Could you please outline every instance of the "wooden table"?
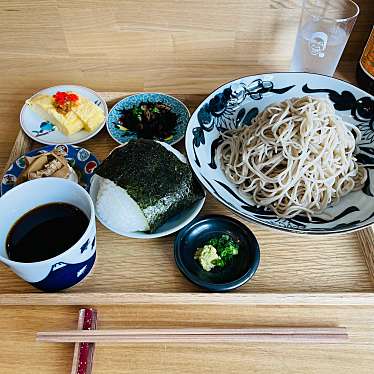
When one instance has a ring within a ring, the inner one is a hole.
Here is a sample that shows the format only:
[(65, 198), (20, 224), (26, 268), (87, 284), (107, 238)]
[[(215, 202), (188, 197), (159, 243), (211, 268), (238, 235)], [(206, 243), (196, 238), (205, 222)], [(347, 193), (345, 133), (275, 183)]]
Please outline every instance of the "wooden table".
[[(0, 2), (0, 100), (0, 168), (4, 166), (19, 128), (18, 115), (23, 101), (38, 89), (56, 84), (71, 83), (88, 86), (98, 91), (163, 91), (167, 93), (206, 94), (222, 83), (237, 77), (261, 72), (284, 71), (288, 69), (299, 16), (298, 0), (165, 1), (85, 1), (83, 7), (79, 1), (24, 1)], [(318, 321), (324, 326), (338, 323), (347, 327), (352, 338), (348, 344), (323, 346), (317, 345), (266, 344), (193, 346), (180, 344), (100, 346), (95, 355), (95, 373), (274, 373), (348, 373), (371, 374), (374, 370), (374, 309), (367, 306), (308, 306), (266, 305), (253, 307), (225, 305), (190, 306), (172, 305), (127, 305), (123, 306), (99, 306), (99, 325), (103, 328), (138, 327), (201, 326), (232, 327), (256, 325), (271, 326), (301, 325), (312, 326)], [(1, 374), (16, 373), (69, 373), (73, 346), (35, 343), (35, 331), (75, 328), (78, 306), (62, 306), (28, 307), (2, 306), (1, 311), (0, 370)], [(355, 64), (374, 18), (372, 0), (361, 0), (360, 4), (362, 12), (342, 59), (336, 76), (353, 81)]]

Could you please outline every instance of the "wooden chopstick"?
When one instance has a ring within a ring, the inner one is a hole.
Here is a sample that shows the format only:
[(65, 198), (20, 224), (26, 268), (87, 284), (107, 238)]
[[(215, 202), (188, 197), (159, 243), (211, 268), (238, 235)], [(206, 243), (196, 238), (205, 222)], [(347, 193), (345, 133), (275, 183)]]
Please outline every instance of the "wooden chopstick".
[(73, 330), (49, 332), (41, 332), (37, 333), (37, 341), (52, 342), (80, 342), (82, 341), (90, 343), (163, 343), (167, 342), (188, 343), (237, 343), (271, 341), (299, 342), (322, 343), (328, 343), (343, 342), (348, 340), (348, 335), (346, 329), (342, 327), (323, 328), (285, 327), (267, 328), (220, 329), (136, 329), (114, 330), (79, 331)]
[[(73, 358), (72, 365), (71, 374), (77, 374), (78, 372), (80, 352), (80, 347), (82, 343), (78, 342), (76, 342), (74, 348)], [(77, 329), (82, 331), (83, 327), (85, 314), (85, 309), (82, 309), (79, 311)]]
[[(126, 335), (226, 335), (233, 334), (231, 335), (266, 334), (280, 334), (284, 335), (297, 334), (325, 334), (340, 335), (346, 333), (346, 327), (330, 327), (326, 328), (322, 327), (255, 327), (253, 328), (173, 328), (145, 329), (132, 329), (110, 330), (99, 330), (91, 331), (90, 334), (94, 336), (109, 336), (113, 335), (117, 336)], [(77, 330), (64, 330), (62, 331), (40, 332), (36, 335), (52, 336), (54, 335), (65, 336), (75, 336), (79, 337), (86, 335), (87, 331)]]

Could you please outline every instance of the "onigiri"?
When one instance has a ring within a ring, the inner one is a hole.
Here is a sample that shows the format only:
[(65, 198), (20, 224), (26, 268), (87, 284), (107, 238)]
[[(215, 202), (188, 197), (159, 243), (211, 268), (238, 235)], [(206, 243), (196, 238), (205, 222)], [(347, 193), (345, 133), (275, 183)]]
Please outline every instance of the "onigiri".
[(99, 181), (99, 187), (96, 202), (96, 208), (100, 218), (112, 226), (123, 232), (146, 231), (152, 233), (174, 215), (189, 207), (204, 196), (203, 189), (195, 177), (189, 165), (183, 162), (175, 155), (164, 147), (161, 143), (151, 140), (140, 139), (128, 142), (124, 145), (113, 150), (110, 154), (95, 171)]

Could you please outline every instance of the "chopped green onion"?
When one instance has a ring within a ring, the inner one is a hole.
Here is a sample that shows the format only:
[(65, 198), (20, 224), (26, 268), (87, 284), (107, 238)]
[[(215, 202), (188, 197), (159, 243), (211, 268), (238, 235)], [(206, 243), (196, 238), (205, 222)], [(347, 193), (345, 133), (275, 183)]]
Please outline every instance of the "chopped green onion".
[(223, 267), (232, 260), (232, 257), (238, 254), (239, 246), (229, 235), (225, 235), (225, 234), (220, 237), (213, 238), (208, 241), (208, 244), (215, 247), (220, 258), (220, 259), (215, 260), (215, 265), (219, 267)]

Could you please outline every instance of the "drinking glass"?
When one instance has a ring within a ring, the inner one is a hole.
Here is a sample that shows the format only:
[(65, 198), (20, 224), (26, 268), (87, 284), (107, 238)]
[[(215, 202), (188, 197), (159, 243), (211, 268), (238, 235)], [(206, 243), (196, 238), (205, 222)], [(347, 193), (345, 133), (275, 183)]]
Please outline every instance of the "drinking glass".
[(318, 73), (328, 75), (333, 75), (356, 20), (359, 13), (359, 8), (357, 4), (350, 0), (304, 0), (292, 60), (291, 71), (297, 71)]

